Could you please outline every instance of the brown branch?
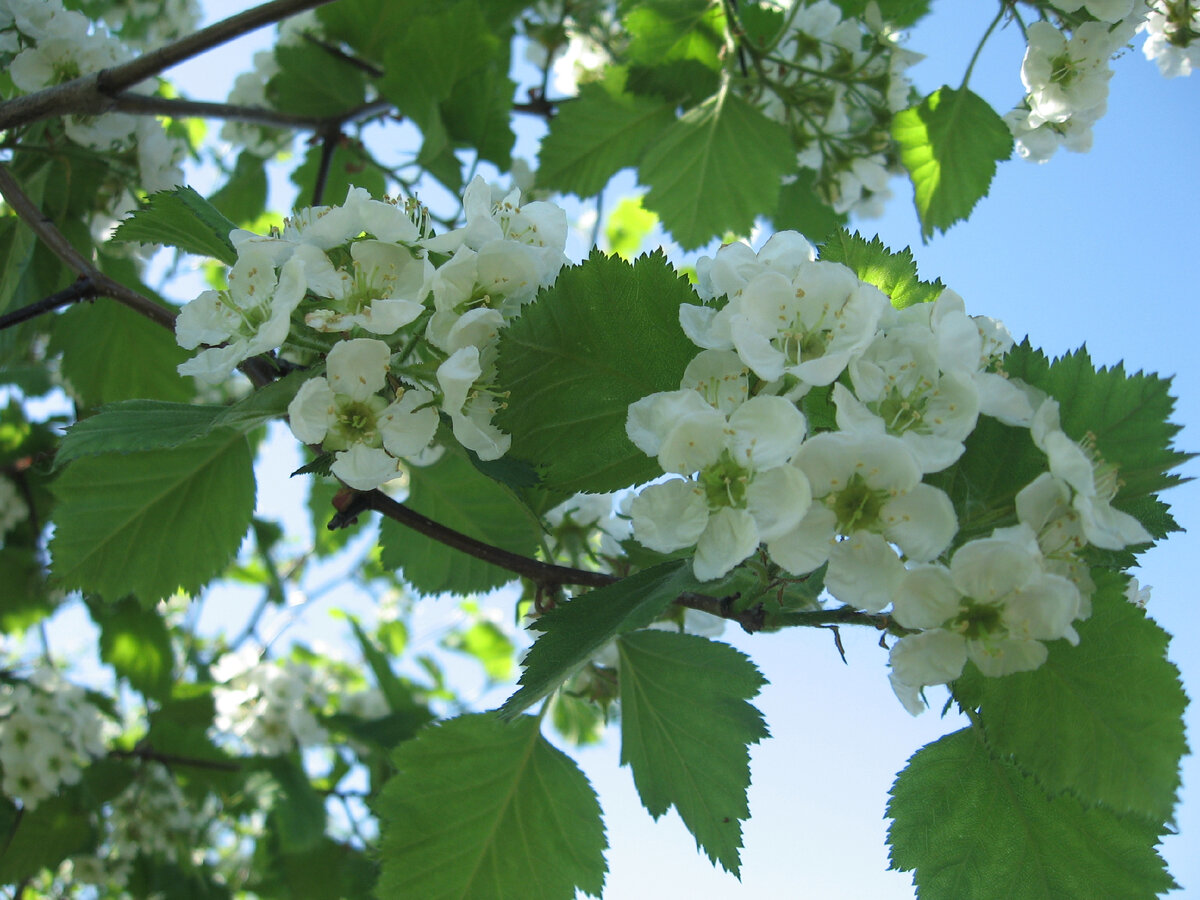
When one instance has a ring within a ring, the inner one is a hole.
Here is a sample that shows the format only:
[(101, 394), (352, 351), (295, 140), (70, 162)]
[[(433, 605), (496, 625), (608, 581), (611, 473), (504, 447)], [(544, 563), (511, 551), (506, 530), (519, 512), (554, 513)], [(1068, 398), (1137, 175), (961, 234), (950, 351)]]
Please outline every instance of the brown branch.
[(6, 166), (0, 165), (0, 194), (43, 243), (70, 268), (93, 283), (96, 296), (106, 296), (173, 331), (177, 313), (155, 302), (106, 275), (74, 248), (57, 227), (25, 194)]
[(384, 99), (364, 103), (336, 116), (318, 117), (287, 114), (263, 107), (245, 106), (225, 103), (168, 98), (123, 92), (114, 96), (112, 111), (138, 115), (163, 115), (175, 118), (208, 118), (247, 122), (272, 127), (319, 131), (371, 116), (391, 109), (393, 105)]
[(114, 95), (195, 56), (259, 28), (303, 11), (323, 5), (332, 0), (273, 0), (267, 3), (235, 15), (125, 63), (30, 94), (17, 97), (0, 105), (0, 132), (59, 115), (98, 115), (114, 109)]
[(63, 306), (84, 300), (94, 299), (98, 295), (94, 284), (85, 276), (80, 276), (72, 285), (45, 298), (0, 316), (0, 331), (11, 327)]
[(159, 752), (147, 747), (137, 747), (132, 750), (109, 750), (108, 757), (122, 759), (132, 759), (158, 762), (166, 766), (176, 765), (204, 769), (233, 772), (240, 771), (241, 767), (237, 762), (231, 761), (215, 760), (187, 757), (175, 754)]

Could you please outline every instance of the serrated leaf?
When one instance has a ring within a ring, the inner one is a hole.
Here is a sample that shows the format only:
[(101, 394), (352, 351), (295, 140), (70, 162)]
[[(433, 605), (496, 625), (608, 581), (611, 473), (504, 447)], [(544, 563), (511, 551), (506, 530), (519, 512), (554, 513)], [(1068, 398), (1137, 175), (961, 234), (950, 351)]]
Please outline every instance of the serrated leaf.
[(861, 280), (877, 287), (888, 296), (895, 308), (902, 309), (915, 304), (935, 301), (945, 288), (940, 279), (932, 283), (919, 280), (917, 276), (917, 267), (910, 248), (897, 252), (885, 246), (877, 236), (868, 241), (856, 231), (853, 235), (842, 229), (821, 246), (820, 255), (822, 260), (842, 263), (854, 271)]
[(191, 187), (178, 187), (168, 191), (161, 191), (150, 195), (145, 205), (121, 222), (113, 235), (113, 240), (134, 243), (163, 244), (194, 254), (214, 258), (231, 266), (237, 259), (237, 252), (229, 238), (229, 233), (237, 227)]
[(178, 346), (172, 333), (156, 323), (121, 305), (105, 301), (79, 305), (54, 318), (49, 351), (62, 354), (61, 374), (82, 405), (88, 407), (137, 398), (182, 402), (191, 399), (194, 393), (192, 380), (179, 375), (175, 368), (191, 355)]
[(647, 627), (682, 593), (700, 588), (688, 560), (675, 560), (631, 575), (614, 584), (585, 593), (544, 613), (532, 627), (541, 633), (523, 660), (524, 670), (519, 682), (521, 688), (508, 699), (499, 711), (502, 718), (514, 717), (548, 695), (619, 634)]
[(254, 509), (255, 495), (252, 454), (245, 436), (233, 430), (221, 430), (173, 449), (81, 458), (69, 465), (52, 487), (60, 502), (55, 515), (56, 531), (51, 544), (52, 572), (65, 588), (97, 593), (112, 601), (133, 593), (143, 604), (152, 604), (180, 589), (193, 593), (219, 573), (237, 551)]
[(638, 97), (612, 92), (602, 83), (590, 83), (581, 85), (577, 99), (563, 104), (559, 113), (549, 122), (549, 131), (541, 144), (537, 182), (540, 187), (590, 197), (600, 192), (613, 174), (624, 168), (636, 165), (647, 145), (674, 121), (674, 105), (663, 99)]
[(377, 893), (383, 897), (419, 897), (423, 900), (443, 900), (490, 897), (535, 897), (541, 900), (574, 900), (577, 889), (599, 898), (604, 885), (606, 841), (598, 803), (592, 788), (573, 762), (540, 736), (538, 719), (526, 716), (506, 726), (489, 715), (467, 715), (443, 723), (400, 745), (392, 757), (396, 772), (386, 785), (375, 808), (383, 822), (380, 855), (383, 867)]
[(726, 232), (749, 234), (756, 216), (769, 214), (776, 209), (782, 177), (796, 170), (796, 153), (785, 128), (739, 97), (724, 89), (674, 122), (646, 152), (639, 169), (639, 180), (651, 187), (643, 203), (661, 217), (664, 226), (686, 250), (700, 247)]
[(542, 471), (543, 486), (569, 494), (578, 491), (605, 492), (649, 480), (661, 474), (656, 462), (632, 445), (625, 432), (628, 404), (654, 392), (677, 389), (684, 370), (697, 351), (684, 334), (678, 320), (679, 305), (698, 299), (689, 284), (676, 273), (659, 250), (630, 264), (595, 250), (583, 264), (562, 270), (554, 285), (544, 290), (500, 336), (497, 380), (502, 390), (510, 392), (508, 406), (495, 417), (500, 428), (512, 435), (511, 456), (531, 462)]
[[(928, 13), (930, 6), (930, 0), (874, 0), (878, 7), (880, 15), (883, 21), (901, 26), (911, 25)], [(861, 18), (871, 0), (834, 0), (842, 10), (845, 18), (855, 17)]]
[(892, 135), (899, 145), (902, 162), (910, 174), (915, 190), (915, 201), (924, 237), (931, 237), (935, 228), (943, 232), (956, 222), (967, 217), (979, 199), (986, 195), (995, 172), (995, 163), (1010, 158), (1013, 145), (1012, 135), (1001, 117), (987, 102), (966, 88), (958, 90), (945, 86), (927, 97), (917, 106), (902, 111), (893, 116)]
[(666, 61), (685, 59), (695, 60), (714, 70), (720, 67), (720, 55), (725, 43), (725, 23), (721, 5), (708, 0), (648, 0), (635, 8), (625, 16), (623, 23), (630, 36), (627, 57), (634, 62), (656, 64)]
[[(5, 312), (17, 297), (23, 297), (19, 289), (27, 271), (33, 260), (38, 241), (32, 230), (16, 215), (0, 217), (0, 313)], [(21, 179), (22, 188), (35, 207), (40, 207), (47, 179), (52, 166), (47, 162), (40, 162), (31, 174)]]
[(55, 465), (59, 468), (78, 458), (105, 453), (124, 453), (174, 447), (206, 434), (228, 409), (222, 406), (193, 405), (149, 400), (130, 400), (103, 406), (93, 415), (78, 421), (68, 430), (55, 457)]
[[(530, 514), (509, 490), (480, 473), (464, 456), (447, 453), (434, 466), (410, 468), (410, 494), (405, 506), (447, 527), (488, 544), (526, 556), (532, 556), (538, 547), (539, 531)], [(516, 579), (513, 573), (465, 554), (390, 519), (384, 519), (380, 528), (381, 561), (386, 568), (402, 570), (404, 579), (425, 594), (453, 593), (464, 594), (493, 589)]]
[(411, 0), (342, 0), (335, 4), (323, 5), (315, 11), (328, 38), (346, 43), (365, 58), (371, 60), (380, 60), (389, 46), (402, 34), (422, 4)]
[(502, 170), (510, 168), (512, 163), (511, 153), (516, 137), (511, 125), (512, 107), (517, 88), (517, 83), (507, 76), (508, 66), (507, 53), (500, 58), (491, 60), (485, 68), (476, 71), (468, 79), (459, 81), (450, 95), (441, 105), (441, 113), (448, 137), (458, 143), (473, 148), (480, 158), (490, 161)]
[(1093, 576), (1097, 584), (1091, 617), (1076, 624), (1081, 643), (1074, 648), (1065, 641), (1050, 642), (1048, 659), (1039, 669), (998, 678), (985, 678), (972, 665), (953, 686), (959, 701), (979, 709), (987, 742), (995, 754), (1007, 756), (1051, 793), (1070, 791), (1087, 805), (1103, 805), (1118, 812), (1133, 812), (1160, 823), (1170, 819), (1179, 782), (1179, 761), (1186, 749), (1182, 716), (1187, 704), (1176, 667), (1165, 658), (1169, 636), (1124, 596), (1126, 577), (1097, 570)]
[(747, 656), (726, 645), (693, 635), (654, 630), (629, 633), (618, 638), (622, 738), (621, 763), (630, 765), (642, 803), (656, 820), (673, 805), (709, 859), (736, 875), (740, 869), (741, 821), (750, 818), (746, 794), (750, 780), (748, 747), (769, 735), (761, 713), (748, 702), (766, 682)]
[(625, 79), (625, 89), (629, 94), (666, 100), (674, 106), (692, 107), (716, 92), (720, 84), (720, 74), (696, 59), (678, 59), (659, 65), (633, 65), (629, 67)]
[(295, 115), (320, 117), (340, 115), (361, 104), (365, 98), (365, 72), (346, 60), (338, 58), (322, 47), (309, 43), (290, 45), (276, 45), (274, 55), (280, 70), (267, 82), (266, 95), (272, 106), (282, 112)]
[(911, 871), (922, 900), (1060, 900), (1067, 897), (1151, 898), (1174, 886), (1154, 848), (1160, 829), (1146, 820), (1117, 814), (1102, 807), (1088, 808), (1068, 794), (1049, 799), (1040, 787), (1012, 764), (990, 756), (981, 738), (967, 728), (940, 739), (916, 753), (894, 783), (886, 814), (894, 820), (889, 832), (892, 868)]
[(1078, 442), (1091, 434), (1097, 451), (1106, 462), (1118, 467), (1121, 485), (1114, 506), (1124, 509), (1129, 501), (1159, 492), (1184, 480), (1167, 472), (1193, 457), (1170, 446), (1180, 427), (1170, 421), (1175, 402), (1169, 393), (1171, 380), (1140, 372), (1127, 374), (1122, 364), (1096, 369), (1085, 347), (1051, 362), (1025, 342), (1011, 351), (1004, 360), (1005, 372), (1047, 392), (1060, 401), (1060, 418), (1063, 431)]
[(100, 630), (100, 654), (102, 661), (113, 667), (117, 675), (127, 680), (132, 687), (150, 699), (161, 699), (169, 695), (173, 684), (174, 655), (168, 630), (162, 618), (155, 610), (143, 608), (134, 598), (127, 598), (116, 604), (96, 605), (91, 612)]

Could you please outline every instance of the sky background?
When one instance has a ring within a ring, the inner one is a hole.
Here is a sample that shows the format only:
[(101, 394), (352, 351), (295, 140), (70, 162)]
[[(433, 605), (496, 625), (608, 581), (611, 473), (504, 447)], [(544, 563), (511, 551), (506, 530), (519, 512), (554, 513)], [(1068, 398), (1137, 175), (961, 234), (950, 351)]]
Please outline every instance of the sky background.
[[(1194, 267), (1200, 248), (1200, 165), (1200, 78), (1166, 80), (1138, 48), (1115, 62), (1108, 112), (1095, 128), (1095, 147), (1084, 155), (1061, 152), (1043, 166), (1017, 160), (1001, 165), (990, 193), (967, 222), (923, 244), (906, 180), (893, 181), (895, 196), (883, 218), (852, 225), (897, 249), (911, 245), (923, 278), (940, 278), (965, 298), (968, 312), (1001, 318), (1014, 333), (1055, 356), (1086, 344), (1095, 362), (1174, 376), (1179, 448), (1200, 450), (1200, 299)], [(673, 812), (655, 824), (640, 806), (628, 769), (619, 768), (617, 733), (602, 747), (572, 752), (601, 796), (610, 844), (606, 898), (819, 898), (837, 900), (913, 898), (910, 875), (887, 871), (885, 801), (893, 778), (916, 749), (963, 724), (953, 717), (941, 720), (938, 688), (928, 691), (935, 708), (914, 719), (894, 699), (886, 677), (886, 656), (873, 634), (842, 630), (849, 665), (843, 665), (827, 631), (748, 636), (730, 629), (724, 639), (751, 655), (770, 683), (757, 700), (773, 736), (752, 750), (751, 819), (745, 828), (742, 882), (710, 866)], [(1193, 696), (1200, 685), (1200, 621), (1193, 589), (1200, 569), (1190, 535), (1178, 534), (1146, 555), (1138, 579), (1154, 588), (1148, 610), (1174, 637), (1170, 653)], [(992, 4), (941, 1), (906, 46), (929, 57), (909, 72), (921, 92), (957, 84), (996, 7)], [(1179, 837), (1168, 837), (1161, 848), (1184, 895), (1200, 895), (1200, 763), (1188, 756), (1178, 815)], [(970, 87), (1003, 112), (1021, 99), (1022, 35), (1012, 28), (992, 35), (974, 71)], [(220, 100), (255, 48), (269, 44), (267, 31), (169, 73), (188, 97)], [(260, 468), (260, 508), (292, 516), (300, 509), (288, 437)], [(433, 643), (454, 610), (446, 599), (423, 601), (414, 644)], [(1184, 529), (1200, 529), (1200, 488), (1188, 483), (1165, 497)], [(523, 116), (519, 149), (532, 156), (539, 126)], [(249, 7), (247, 3), (207, 2), (208, 22)], [(308, 612), (314, 633), (331, 631), (320, 606)], [(1193, 744), (1200, 720), (1194, 705), (1187, 716)], [(1200, 469), (1190, 464), (1182, 472), (1194, 477)]]

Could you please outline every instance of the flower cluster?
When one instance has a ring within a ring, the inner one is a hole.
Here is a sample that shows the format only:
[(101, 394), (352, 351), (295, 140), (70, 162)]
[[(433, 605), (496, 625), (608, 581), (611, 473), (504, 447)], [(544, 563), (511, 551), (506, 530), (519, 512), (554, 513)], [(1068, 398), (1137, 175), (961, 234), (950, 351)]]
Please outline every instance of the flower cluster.
[(793, 5), (785, 11), (785, 27), (763, 58), (762, 78), (750, 85), (751, 97), (767, 115), (787, 126), (797, 149), (800, 166), (815, 172), (817, 189), (837, 212), (870, 217), (882, 215), (884, 201), (891, 195), (887, 185), (892, 173), (902, 172), (889, 134), (891, 114), (910, 105), (911, 86), (904, 72), (922, 57), (899, 46), (899, 37), (873, 12), (861, 19), (843, 18), (841, 9), (829, 0)]
[(456, 439), (485, 460), (504, 455), (511, 440), (490, 421), (500, 401), (489, 387), (494, 378), (497, 333), (541, 287), (552, 284), (565, 260), (566, 216), (559, 207), (541, 201), (521, 205), (519, 190), (500, 194), (478, 177), (465, 191), (465, 226), (435, 237), (422, 230), (422, 210), (372, 199), (364, 189), (352, 188), (341, 206), (305, 209), (268, 237), (237, 231), (231, 236), (239, 252), (224, 291), (207, 291), (181, 310), (176, 329), (180, 346), (201, 351), (178, 370), (216, 384), (244, 359), (277, 350), (294, 364), (311, 365), (325, 358), (325, 373), (305, 382), (288, 409), (295, 436), (333, 456), (332, 472), (353, 488), (370, 490), (397, 476), (401, 459), (423, 456), (434, 439), (441, 411), (449, 419)]
[(1143, 22), (1139, 25), (1138, 30), (1147, 33), (1143, 51), (1147, 60), (1155, 62), (1163, 76), (1170, 78), (1190, 75), (1194, 68), (1200, 68), (1200, 4), (1192, 0), (1153, 0)]
[(105, 723), (97, 709), (88, 701), (82, 688), (68, 683), (49, 671), (39, 670), (29, 682), (0, 686), (0, 768), (4, 769), (0, 788), (6, 796), (20, 801), (27, 811), (58, 791), (61, 786), (77, 783), (89, 760), (105, 753)]
[(324, 743), (329, 736), (312, 711), (321, 708), (326, 701), (329, 686), (324, 678), (308, 665), (290, 660), (279, 662), (259, 661), (255, 653), (238, 653), (222, 657), (213, 668), (213, 677), (221, 683), (213, 690), (216, 713), (214, 724), (218, 731), (231, 734), (242, 740), (251, 752), (267, 755), (280, 755), (296, 749)]
[[(1001, 323), (965, 314), (962, 298), (947, 289), (934, 301), (896, 310), (885, 295), (838, 263), (818, 260), (811, 244), (794, 232), (781, 232), (756, 253), (744, 244), (730, 244), (697, 265), (702, 306), (684, 305), (679, 312), (683, 330), (701, 350), (689, 364), (679, 390), (653, 394), (630, 405), (625, 429), (634, 444), (657, 460), (668, 478), (646, 486), (630, 505), (634, 537), (652, 550), (667, 553), (694, 547), (694, 572), (699, 580), (719, 579), (752, 554), (796, 577), (824, 568), (824, 587), (843, 604), (875, 614), (891, 606), (895, 621), (914, 632), (892, 648), (892, 682), (908, 709), (918, 712), (921, 687), (956, 679), (969, 657), (989, 676), (1035, 667), (1045, 658), (1044, 640), (1076, 639), (1071, 623), (1089, 614), (1092, 585), (1080, 554), (1088, 545), (1111, 551), (1151, 539), (1136, 519), (1111, 507), (1118, 485), (1116, 470), (1101, 458), (1092, 444), (1075, 442), (1060, 429), (1058, 401), (998, 371), (1013, 341)], [(980, 540), (957, 542), (960, 514), (948, 494), (924, 479), (957, 463), (981, 415), (1030, 430), (1031, 442), (1045, 455), (1047, 471), (1018, 493), (1014, 511), (1019, 523)], [(802, 409), (818, 414), (823, 426), (814, 429)]]

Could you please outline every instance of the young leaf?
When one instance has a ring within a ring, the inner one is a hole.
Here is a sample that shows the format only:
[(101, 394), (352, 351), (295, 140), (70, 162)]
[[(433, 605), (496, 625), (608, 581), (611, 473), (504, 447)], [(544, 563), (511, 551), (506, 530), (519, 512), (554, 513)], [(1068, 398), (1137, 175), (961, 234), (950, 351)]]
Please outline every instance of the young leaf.
[(540, 187), (590, 197), (600, 192), (613, 174), (624, 168), (636, 165), (647, 145), (674, 121), (674, 105), (663, 99), (638, 97), (622, 93), (614, 93), (601, 82), (581, 85), (577, 99), (563, 105), (561, 111), (550, 121), (549, 130), (541, 145), (537, 182)]
[(958, 90), (945, 86), (924, 99), (920, 105), (899, 112), (893, 117), (892, 134), (900, 147), (901, 159), (914, 184), (916, 205), (924, 237), (931, 237), (935, 228), (944, 231), (956, 222), (967, 217), (979, 199), (986, 195), (995, 172), (995, 163), (1009, 158), (1013, 145), (1011, 133), (1003, 120), (987, 102), (966, 88)]
[(553, 691), (609, 642), (623, 632), (644, 628), (656, 619), (679, 594), (698, 588), (688, 560), (676, 560), (634, 574), (612, 585), (588, 592), (543, 614), (532, 627), (543, 633), (526, 654), (520, 689), (498, 710), (502, 718), (514, 717)]
[(220, 572), (237, 551), (253, 513), (255, 494), (252, 454), (245, 436), (232, 430), (221, 430), (176, 448), (76, 459), (52, 486), (60, 502), (55, 515), (56, 529), (51, 545), (53, 572), (65, 588), (98, 593), (112, 602), (131, 593), (147, 606), (181, 588), (192, 593)]
[(1117, 812), (1133, 812), (1159, 823), (1170, 819), (1179, 782), (1179, 760), (1186, 750), (1182, 717), (1187, 703), (1176, 667), (1165, 658), (1169, 636), (1124, 596), (1126, 577), (1097, 569), (1093, 576), (1097, 584), (1091, 617), (1077, 624), (1081, 644), (1074, 648), (1065, 641), (1050, 642), (1048, 659), (1039, 669), (998, 678), (985, 678), (972, 666), (954, 685), (956, 698), (979, 711), (987, 741), (994, 754), (1007, 757), (1053, 794), (1068, 790), (1088, 805), (1101, 804)]
[(93, 415), (78, 421), (69, 428), (55, 457), (55, 465), (59, 468), (80, 457), (108, 453), (123, 453), (175, 447), (206, 434), (218, 419), (227, 412), (228, 407), (196, 405), (148, 400), (129, 400), (104, 406)]
[(677, 389), (684, 370), (696, 351), (678, 323), (679, 305), (697, 300), (694, 291), (672, 268), (659, 250), (630, 264), (595, 250), (583, 264), (567, 269), (500, 335), (497, 379), (502, 390), (510, 392), (509, 405), (496, 416), (498, 425), (513, 436), (511, 456), (531, 462), (542, 470), (543, 486), (569, 494), (577, 491), (604, 492), (646, 481), (661, 474), (656, 462), (631, 444), (624, 430), (629, 404), (653, 392)]
[(651, 187), (643, 203), (661, 217), (664, 226), (685, 249), (698, 248), (727, 231), (748, 234), (756, 216), (776, 209), (781, 177), (796, 170), (796, 153), (785, 128), (739, 97), (723, 89), (673, 123), (647, 151), (639, 168), (639, 179)]
[(428, 900), (475, 897), (535, 897), (541, 900), (572, 900), (578, 890), (599, 898), (604, 884), (606, 843), (600, 809), (592, 788), (573, 762), (541, 737), (538, 719), (526, 716), (506, 726), (489, 715), (467, 715), (427, 728), (416, 738), (400, 745), (392, 757), (397, 772), (387, 783), (375, 808), (383, 822), (380, 855), (383, 866), (377, 895), (384, 897), (418, 897)]
[[(538, 528), (527, 510), (509, 490), (482, 474), (462, 455), (447, 453), (433, 466), (409, 468), (410, 492), (406, 505), (411, 509), (441, 524), (488, 544), (530, 557), (537, 549), (539, 538)], [(423, 593), (434, 594), (446, 592), (464, 594), (500, 587), (516, 578), (511, 572), (465, 554), (390, 519), (384, 519), (381, 526), (382, 563), (388, 569), (402, 569), (405, 580)]]
[(841, 263), (853, 270), (861, 280), (874, 285), (890, 298), (894, 307), (900, 309), (919, 303), (935, 301), (944, 289), (940, 279), (932, 283), (919, 280), (915, 261), (909, 248), (896, 252), (885, 246), (877, 236), (868, 241), (856, 231), (853, 235), (841, 229), (820, 247), (820, 259)]
[(1069, 793), (1052, 798), (1013, 764), (990, 756), (982, 739), (969, 728), (947, 736), (917, 752), (894, 782), (886, 814), (895, 821), (889, 829), (892, 869), (911, 870), (922, 900), (1059, 900), (1066, 897), (1150, 898), (1174, 886), (1154, 848), (1160, 828), (1144, 819), (1121, 815), (1103, 807), (1087, 807)]
[(727, 645), (693, 635), (650, 630), (625, 634), (618, 638), (622, 739), (621, 762), (630, 765), (642, 803), (656, 820), (674, 804), (682, 820), (711, 859), (736, 876), (740, 868), (741, 821), (750, 817), (746, 794), (750, 779), (748, 746), (769, 736), (762, 715), (747, 701), (758, 693), (765, 681), (748, 657)]
[(606, 240), (611, 252), (628, 261), (632, 260), (649, 234), (658, 222), (657, 216), (643, 207), (640, 196), (629, 196), (622, 199), (609, 215), (604, 231)]
[(237, 259), (237, 252), (229, 238), (229, 233), (237, 227), (191, 187), (178, 187), (168, 191), (161, 191), (151, 195), (145, 205), (120, 224), (113, 236), (113, 240), (134, 243), (163, 244), (194, 254), (214, 258), (231, 266)]

